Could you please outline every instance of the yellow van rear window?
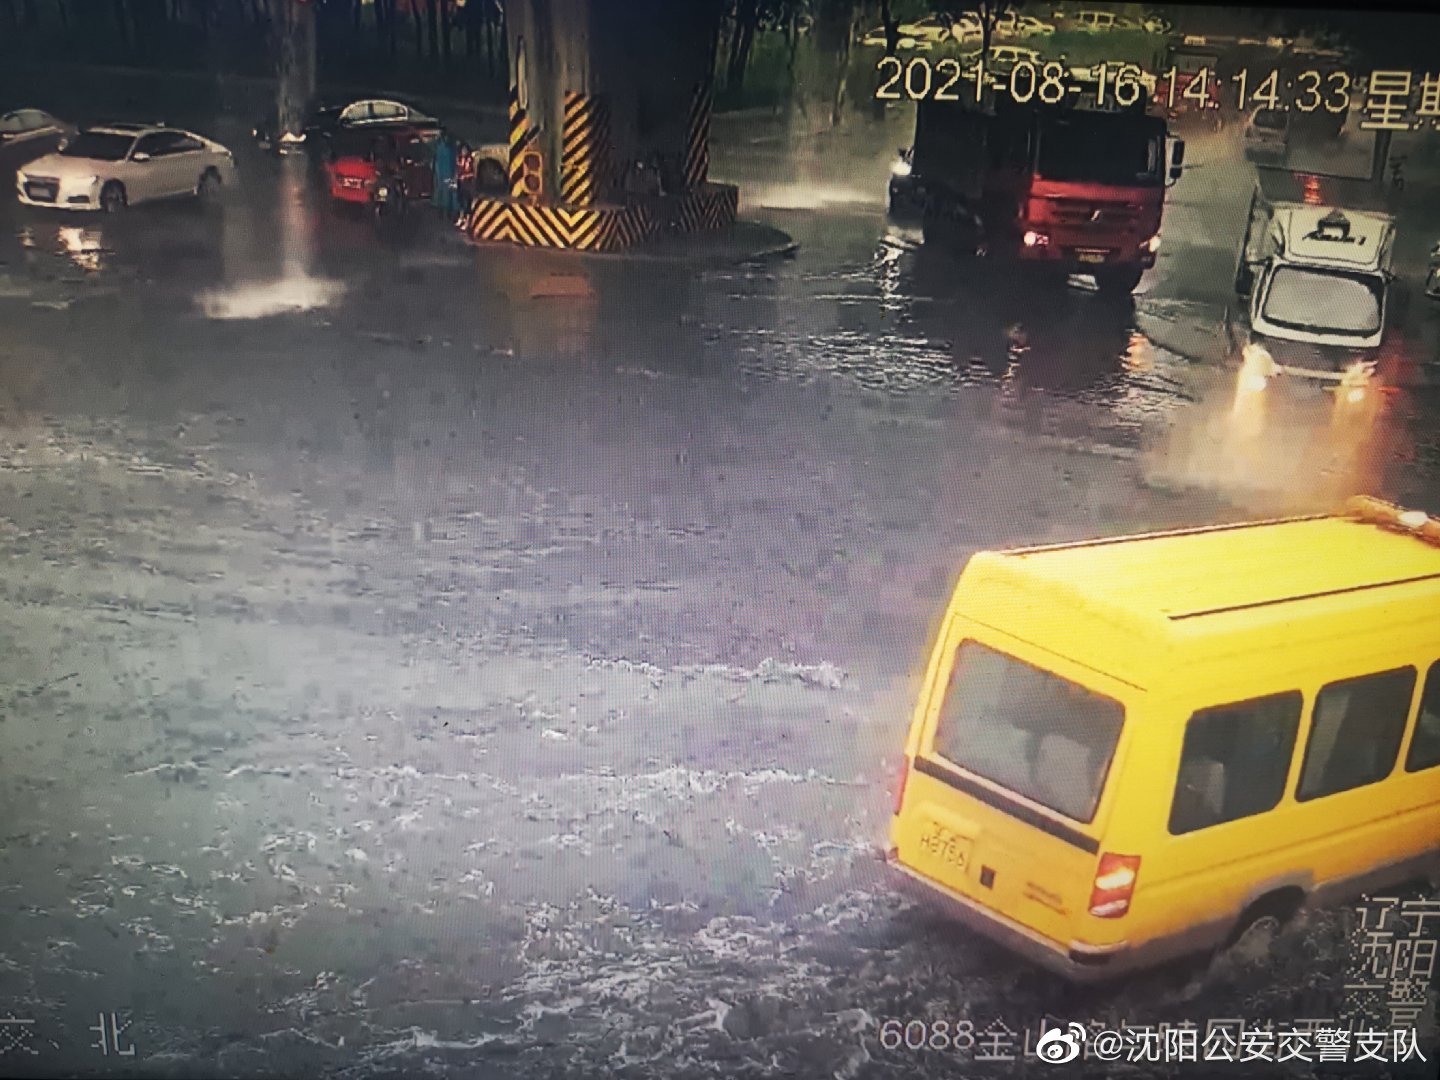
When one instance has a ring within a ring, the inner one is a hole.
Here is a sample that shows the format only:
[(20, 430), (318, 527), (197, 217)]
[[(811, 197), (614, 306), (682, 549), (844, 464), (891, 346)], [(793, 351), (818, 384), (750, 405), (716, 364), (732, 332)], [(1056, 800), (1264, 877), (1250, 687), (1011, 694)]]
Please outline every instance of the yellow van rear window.
[(1124, 712), (1121, 703), (979, 643), (970, 640), (961, 644), (933, 742), (934, 751), (950, 762), (1078, 821), (1093, 820), (1123, 724)]

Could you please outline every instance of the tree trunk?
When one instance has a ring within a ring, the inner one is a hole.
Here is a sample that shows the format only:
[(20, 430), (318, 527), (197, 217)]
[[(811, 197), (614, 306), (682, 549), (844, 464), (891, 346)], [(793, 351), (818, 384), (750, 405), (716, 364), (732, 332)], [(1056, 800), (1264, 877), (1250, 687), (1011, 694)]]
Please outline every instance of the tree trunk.
[(64, 31), (68, 32), (70, 25), (68, 5), (68, 0), (57, 0), (57, 12), (61, 26)]
[(450, 0), (434, 0), (440, 8), (440, 20), (441, 52), (444, 68), (449, 69), (452, 56), (452, 42), (453, 18), (450, 6)]
[(742, 90), (745, 72), (753, 45), (758, 17), (758, 0), (737, 0), (735, 29), (731, 40), (729, 60), (727, 65), (726, 86), (732, 93)]
[(886, 43), (886, 55), (893, 57), (898, 50), (899, 40), (899, 21), (892, 13), (890, 0), (881, 0), (881, 14)]
[(441, 0), (428, 0), (427, 4), (429, 44), (429, 54), (432, 64), (438, 62), (439, 56), (439, 38), (440, 6)]
[(838, 127), (841, 123), (846, 94), (852, 45), (855, 34), (855, 17), (853, 9), (846, 20), (845, 32), (838, 59), (834, 92), (832, 97), (830, 117), (830, 127)]
[(421, 0), (410, 0), (410, 9), (412, 17), (416, 56), (418, 58), (424, 58), (424, 36), (422, 22)]
[(397, 56), (398, 38), (396, 0), (376, 0), (377, 33), (381, 34), (383, 46), (389, 58), (393, 62)]
[(123, 50), (129, 52), (129, 17), (125, 0), (113, 0), (112, 9), (117, 35)]
[(22, 15), (23, 25), (26, 30), (33, 31), (38, 27), (39, 20), (38, 11), (35, 0), (22, 0)]

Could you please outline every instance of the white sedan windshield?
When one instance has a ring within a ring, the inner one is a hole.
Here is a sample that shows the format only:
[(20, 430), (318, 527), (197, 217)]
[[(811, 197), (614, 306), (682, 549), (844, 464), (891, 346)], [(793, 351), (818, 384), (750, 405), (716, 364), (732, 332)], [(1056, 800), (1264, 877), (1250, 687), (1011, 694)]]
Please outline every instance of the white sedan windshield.
[(1281, 267), (1275, 274), (1265, 299), (1262, 315), (1266, 320), (1284, 327), (1318, 333), (1352, 334), (1358, 336), (1370, 336), (1381, 328), (1381, 306), (1384, 284), (1378, 277), (1296, 267)]

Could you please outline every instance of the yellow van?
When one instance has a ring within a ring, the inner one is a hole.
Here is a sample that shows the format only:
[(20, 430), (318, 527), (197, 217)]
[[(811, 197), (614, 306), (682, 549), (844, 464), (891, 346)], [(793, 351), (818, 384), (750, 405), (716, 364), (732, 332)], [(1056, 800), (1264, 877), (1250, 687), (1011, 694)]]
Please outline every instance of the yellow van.
[(908, 737), (887, 857), (901, 884), (1003, 944), (1076, 982), (1092, 982), (1223, 944), (1265, 914), (1284, 920), (1302, 907), (1414, 879), (1440, 880), (1440, 520), (1361, 496), (1337, 514), (1175, 531), (974, 555), (960, 578), (936, 642)]

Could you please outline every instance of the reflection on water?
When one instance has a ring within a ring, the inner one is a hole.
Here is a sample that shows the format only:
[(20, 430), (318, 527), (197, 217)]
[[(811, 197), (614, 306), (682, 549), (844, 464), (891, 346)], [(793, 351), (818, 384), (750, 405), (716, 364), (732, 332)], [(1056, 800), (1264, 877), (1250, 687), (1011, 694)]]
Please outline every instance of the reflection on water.
[(98, 272), (104, 268), (106, 251), (102, 244), (100, 229), (66, 226), (58, 228), (58, 238), (62, 249), (76, 266), (88, 272)]
[(884, 205), (884, 188), (836, 183), (818, 183), (789, 182), (785, 183), (761, 183), (745, 189), (746, 206), (777, 210), (823, 210), (841, 207), (879, 207)]

